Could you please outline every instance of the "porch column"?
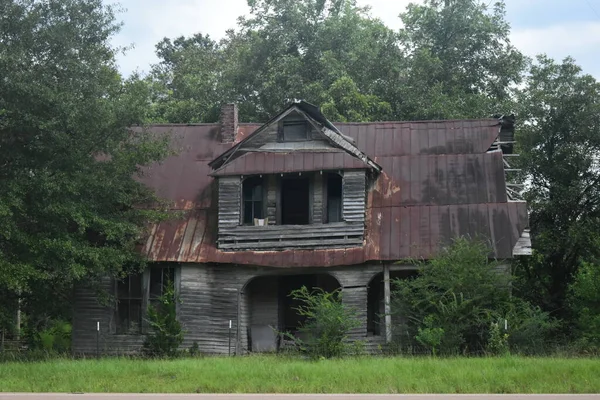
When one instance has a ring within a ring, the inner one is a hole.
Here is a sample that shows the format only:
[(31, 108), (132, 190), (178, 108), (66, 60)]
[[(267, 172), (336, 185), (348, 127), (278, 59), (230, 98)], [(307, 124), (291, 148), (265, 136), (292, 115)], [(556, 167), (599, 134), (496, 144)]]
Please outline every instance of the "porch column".
[(386, 343), (391, 343), (392, 339), (391, 300), (390, 279), (390, 272), (388, 263), (383, 265), (384, 285), (384, 301), (385, 323)]
[(360, 326), (352, 330), (349, 334), (350, 339), (355, 340), (363, 340), (367, 335), (367, 286), (352, 286), (350, 287), (343, 287), (342, 292), (342, 298), (343, 304), (348, 306), (356, 310), (360, 322), (361, 322)]

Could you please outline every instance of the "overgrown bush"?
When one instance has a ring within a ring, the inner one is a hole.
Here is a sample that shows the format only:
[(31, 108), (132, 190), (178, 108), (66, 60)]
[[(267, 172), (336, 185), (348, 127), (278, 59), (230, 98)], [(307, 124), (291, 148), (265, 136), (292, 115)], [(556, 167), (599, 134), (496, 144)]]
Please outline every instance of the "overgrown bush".
[(417, 262), (419, 275), (411, 279), (395, 280), (392, 307), (393, 313), (403, 317), (404, 325), (396, 331), (405, 333), (399, 339), (405, 343), (413, 346), (420, 329), (429, 328), (423, 324), (428, 318), (436, 320), (436, 327), (443, 329), (440, 346), (440, 353), (447, 354), (474, 353), (485, 350), (491, 324), (502, 316), (502, 310), (510, 301), (510, 275), (501, 271), (499, 263), (488, 261), (489, 248), (482, 242), (459, 238), (450, 246), (442, 250), (441, 254), (428, 262)]
[[(549, 316), (520, 299), (512, 297), (510, 292), (511, 274), (498, 262), (489, 260), (489, 248), (484, 242), (459, 238), (428, 262), (416, 262), (419, 268), (418, 275), (409, 279), (395, 280), (392, 301), (393, 321), (403, 321), (394, 328), (394, 338), (400, 342), (397, 349), (416, 348), (420, 344), (431, 350), (439, 348), (439, 353), (449, 355), (461, 354), (504, 353), (508, 344), (528, 351), (544, 344), (548, 334), (556, 325)], [(508, 332), (501, 332), (505, 326), (498, 327), (498, 321), (508, 321)]]
[(436, 356), (436, 351), (439, 347), (441, 343), (442, 339), (444, 335), (444, 329), (439, 327), (435, 327), (435, 318), (432, 314), (424, 318), (423, 323), (424, 327), (418, 327), (418, 334), (414, 337), (419, 343), (430, 350), (433, 356)]
[(36, 332), (30, 333), (30, 344), (31, 350), (38, 350), (50, 354), (54, 353), (59, 354), (69, 353), (71, 348), (71, 341), (72, 327), (69, 322), (61, 320), (52, 320), (47, 323), (47, 327)]
[(299, 330), (304, 339), (287, 335), (304, 351), (314, 358), (326, 358), (339, 357), (347, 355), (355, 355), (361, 348), (360, 344), (348, 342), (348, 332), (361, 325), (356, 312), (342, 303), (342, 295), (339, 289), (333, 292), (328, 292), (318, 288), (310, 290), (303, 286), (302, 288), (292, 291), (290, 296), (301, 303), (295, 309), (298, 314), (306, 318)]
[(144, 354), (154, 357), (172, 357), (177, 355), (179, 347), (183, 341), (183, 330), (179, 321), (177, 320), (176, 309), (179, 299), (175, 292), (173, 283), (169, 281), (165, 285), (163, 293), (158, 299), (156, 303), (151, 303), (148, 308), (146, 320), (148, 323), (151, 331), (147, 336), (143, 346), (143, 350)]
[(487, 350), (488, 354), (493, 355), (505, 355), (509, 354), (509, 334), (502, 328), (498, 322), (496, 322), (491, 324), (487, 346)]
[(556, 333), (559, 327), (560, 323), (548, 313), (520, 298), (513, 297), (505, 314), (509, 336), (508, 341), (512, 352), (528, 355), (548, 354), (552, 345), (556, 344)]
[(569, 289), (569, 306), (575, 316), (577, 341), (585, 348), (590, 349), (600, 349), (600, 264), (590, 263), (583, 263), (579, 269), (572, 284)]

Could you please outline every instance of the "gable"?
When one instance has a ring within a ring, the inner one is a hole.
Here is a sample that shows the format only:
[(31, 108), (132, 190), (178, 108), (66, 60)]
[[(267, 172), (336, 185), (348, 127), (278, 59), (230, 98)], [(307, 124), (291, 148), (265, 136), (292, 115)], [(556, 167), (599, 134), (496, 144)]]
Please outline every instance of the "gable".
[[(213, 168), (215, 176), (228, 165), (249, 153), (262, 153), (266, 157), (273, 153), (286, 154), (316, 152), (331, 153), (342, 152), (364, 164), (365, 168), (373, 169), (378, 172), (382, 169), (364, 153), (357, 148), (352, 139), (344, 135), (331, 124), (315, 107), (304, 102), (294, 103), (242, 141), (216, 158), (209, 165)], [(336, 168), (342, 168), (341, 164)]]

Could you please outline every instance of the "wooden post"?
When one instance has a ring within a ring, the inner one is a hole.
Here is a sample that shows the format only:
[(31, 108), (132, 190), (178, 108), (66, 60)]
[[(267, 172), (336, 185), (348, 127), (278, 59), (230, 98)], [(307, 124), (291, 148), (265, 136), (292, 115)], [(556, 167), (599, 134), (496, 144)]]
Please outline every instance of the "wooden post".
[(236, 324), (236, 331), (235, 352), (234, 356), (238, 356), (240, 355), (241, 347), (241, 336), (240, 338), (241, 332), (241, 309), (242, 293), (239, 288), (237, 291), (237, 301)]
[(16, 332), (15, 339), (20, 342), (21, 334), (21, 301), (20, 294), (17, 300), (16, 321)]
[(392, 340), (392, 332), (391, 309), (391, 301), (390, 278), (389, 264), (383, 264), (384, 284), (384, 301), (385, 321), (386, 339), (386, 343), (390, 343)]

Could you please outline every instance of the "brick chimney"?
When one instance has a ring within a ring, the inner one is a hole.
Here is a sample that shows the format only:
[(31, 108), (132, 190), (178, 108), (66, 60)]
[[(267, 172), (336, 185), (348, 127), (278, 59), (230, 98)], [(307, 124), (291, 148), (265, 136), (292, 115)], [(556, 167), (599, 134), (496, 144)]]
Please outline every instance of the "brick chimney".
[(222, 143), (233, 143), (236, 137), (238, 128), (238, 113), (237, 104), (232, 103), (222, 105), (220, 114), (221, 136)]

